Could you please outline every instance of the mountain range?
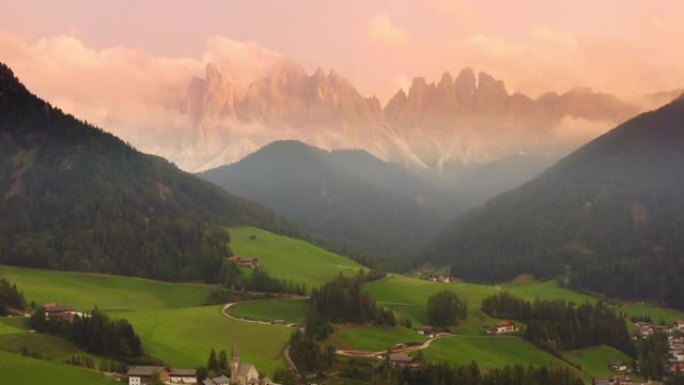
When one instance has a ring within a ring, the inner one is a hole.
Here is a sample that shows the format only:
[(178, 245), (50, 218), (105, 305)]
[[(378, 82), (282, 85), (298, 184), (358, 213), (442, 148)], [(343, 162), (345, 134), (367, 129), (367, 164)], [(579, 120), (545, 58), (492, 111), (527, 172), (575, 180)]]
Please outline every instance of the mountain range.
[(684, 159), (684, 96), (656, 110), (639, 115), (582, 147), (524, 185), (496, 197), (483, 206), (458, 218), (444, 231), (427, 253), (432, 262), (451, 264), (453, 274), (460, 277), (492, 281), (501, 281), (523, 273), (531, 273), (540, 277), (551, 277), (567, 273), (570, 285), (603, 293), (610, 296), (659, 300), (670, 306), (684, 309), (683, 289), (684, 260), (681, 252), (684, 248), (684, 174), (681, 169)]
[(230, 255), (227, 225), (253, 225), (294, 235), (302, 233), (296, 228), (282, 221), (268, 209), (227, 193), (218, 187), (180, 170), (162, 158), (141, 153), (114, 136), (64, 113), (30, 93), (19, 81), (8, 67), (0, 63), (0, 264), (93, 271), (176, 280), (214, 279), (225, 256)]
[(612, 126), (640, 112), (640, 107), (611, 95), (578, 88), (561, 94), (549, 93), (534, 98), (518, 93), (509, 94), (503, 82), (484, 72), (477, 74), (470, 68), (462, 69), (455, 78), (446, 72), (437, 83), (427, 83), (424, 78), (416, 78), (407, 91), (400, 90), (383, 106), (376, 97), (363, 97), (351, 83), (335, 71), (326, 72), (320, 69), (310, 75), (299, 65), (286, 61), (275, 66), (265, 75), (244, 86), (235, 83), (214, 64), (207, 64), (205, 77), (192, 79), (177, 108), (189, 119), (191, 127), (165, 155), (185, 169), (198, 171), (232, 163), (274, 140), (295, 139), (325, 149), (363, 149), (382, 159), (414, 168), (440, 168), (448, 164), (479, 164), (523, 152), (536, 154), (557, 152), (580, 143), (565, 143), (566, 139), (557, 137), (557, 130), (569, 125), (571, 131), (579, 127)]

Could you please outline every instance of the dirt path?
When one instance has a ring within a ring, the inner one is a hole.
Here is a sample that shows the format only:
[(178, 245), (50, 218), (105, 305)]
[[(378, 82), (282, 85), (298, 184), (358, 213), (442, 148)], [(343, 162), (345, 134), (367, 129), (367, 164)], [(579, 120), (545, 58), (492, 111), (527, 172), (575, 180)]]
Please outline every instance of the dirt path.
[[(440, 339), (453, 337), (457, 337), (459, 336), (454, 334), (448, 333), (441, 333), (434, 338), (429, 339), (425, 341), (420, 345), (406, 347), (404, 348), (392, 349), (392, 353), (407, 353), (425, 349), (429, 347), (433, 341)], [(336, 350), (336, 354), (344, 356), (361, 357), (373, 357), (382, 354), (386, 354), (388, 350), (376, 351), (368, 351), (356, 350), (344, 349)]]
[(293, 323), (273, 323), (273, 321), (263, 321), (233, 316), (227, 311), (231, 308), (239, 304), (241, 304), (258, 301), (257, 299), (253, 301), (246, 301), (229, 303), (225, 305), (222, 309), (222, 314), (226, 317), (233, 320), (250, 323), (260, 324), (265, 325), (278, 326), (292, 328), (301, 328), (300, 325)]

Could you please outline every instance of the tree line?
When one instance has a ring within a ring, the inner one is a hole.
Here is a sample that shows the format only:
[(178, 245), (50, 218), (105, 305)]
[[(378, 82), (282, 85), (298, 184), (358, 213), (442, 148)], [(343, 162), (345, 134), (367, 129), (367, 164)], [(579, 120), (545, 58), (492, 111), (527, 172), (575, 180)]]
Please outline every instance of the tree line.
[(428, 298), (427, 309), (427, 318), (428, 324), (437, 327), (447, 327), (456, 324), (460, 320), (467, 318), (467, 303), (459, 298), (457, 294), (449, 290), (444, 290), (437, 293)]
[(30, 327), (39, 332), (49, 334), (65, 339), (90, 353), (118, 360), (122, 362), (131, 363), (145, 355), (140, 338), (136, 333), (130, 323), (124, 319), (111, 319), (96, 308), (86, 315), (75, 315), (72, 321), (53, 316), (47, 316), (44, 307), (37, 307), (30, 318)]
[(3, 277), (0, 277), (0, 316), (4, 316), (8, 314), (10, 309), (15, 309), (22, 310), (26, 307), (26, 302), (22, 292), (17, 288), (16, 284), (13, 284)]
[(601, 301), (595, 304), (585, 303), (578, 306), (563, 300), (537, 300), (531, 302), (518, 298), (507, 292), (503, 292), (485, 298), (482, 303), (482, 310), (487, 314), (495, 318), (506, 318), (520, 321), (526, 324), (525, 338), (537, 345), (552, 352), (576, 349), (605, 344), (613, 347), (631, 356), (635, 356), (635, 349), (630, 337), (625, 319)]
[(278, 293), (285, 293), (301, 295), (306, 295), (306, 285), (290, 280), (280, 279), (273, 277), (261, 267), (255, 267), (249, 274), (245, 274), (241, 268), (234, 264), (230, 263), (223, 263), (220, 270), (219, 282), (222, 282), (225, 287), (235, 290), (242, 290), (259, 292)]
[(368, 281), (370, 275), (361, 273), (354, 277), (346, 277), (341, 274), (332, 281), (312, 290), (306, 320), (306, 333), (316, 339), (322, 339), (327, 337), (331, 331), (330, 323), (352, 323), (359, 324), (370, 323), (378, 325), (396, 326), (397, 322), (392, 311), (376, 304), (371, 295), (362, 291), (361, 285)]

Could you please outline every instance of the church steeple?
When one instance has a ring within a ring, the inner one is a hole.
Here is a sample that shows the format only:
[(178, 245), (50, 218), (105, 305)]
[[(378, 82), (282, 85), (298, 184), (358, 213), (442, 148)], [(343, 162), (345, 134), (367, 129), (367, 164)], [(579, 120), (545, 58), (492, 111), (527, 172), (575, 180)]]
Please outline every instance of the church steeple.
[(234, 342), (232, 346), (231, 361), (231, 383), (233, 384), (237, 384), (237, 379), (239, 368), (239, 357), (238, 353), (237, 346)]

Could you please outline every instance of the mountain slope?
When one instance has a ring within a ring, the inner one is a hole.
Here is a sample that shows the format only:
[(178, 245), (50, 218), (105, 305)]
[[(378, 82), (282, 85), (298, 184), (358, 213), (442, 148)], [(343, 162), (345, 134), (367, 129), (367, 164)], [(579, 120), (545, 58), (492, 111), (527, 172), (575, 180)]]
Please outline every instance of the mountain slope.
[(276, 230), (288, 230), (273, 213), (257, 205), (229, 195), (219, 188), (181, 171), (163, 159), (138, 152), (117, 138), (58, 110), (30, 93), (4, 64), (0, 64), (0, 263), (52, 268), (84, 270), (170, 279), (211, 279), (222, 257), (228, 253), (225, 225), (252, 224)]
[(516, 189), (498, 196), (483, 207), (461, 217), (445, 231), (430, 253), (431, 260), (454, 264), (452, 270), (456, 275), (489, 280), (501, 280), (527, 271), (542, 276), (558, 275), (569, 268), (575, 285), (617, 296), (659, 299), (672, 306), (684, 309), (684, 298), (680, 295), (684, 287), (684, 254), (684, 171), (684, 98), (680, 98), (657, 110), (640, 115), (591, 142), (562, 160), (537, 178)]
[(363, 151), (326, 151), (295, 141), (280, 141), (268, 145), (234, 165), (220, 167), (200, 174), (203, 178), (230, 189), (231, 192), (271, 207), (278, 213), (307, 229), (313, 234), (339, 247), (384, 256), (395, 256), (416, 248), (446, 222), (451, 213), (445, 199), (429, 186), (410, 174), (399, 166), (386, 163)]

